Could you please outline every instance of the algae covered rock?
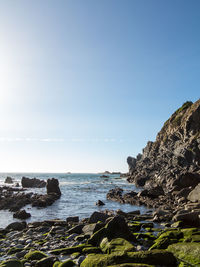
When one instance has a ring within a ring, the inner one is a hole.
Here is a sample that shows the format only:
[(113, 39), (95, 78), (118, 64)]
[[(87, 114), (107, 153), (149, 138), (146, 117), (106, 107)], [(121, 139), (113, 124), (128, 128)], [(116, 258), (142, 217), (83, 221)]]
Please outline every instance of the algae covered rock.
[(23, 267), (23, 265), (21, 261), (13, 259), (9, 260), (7, 260), (0, 263), (0, 267)]
[(179, 260), (181, 260), (189, 265), (194, 266), (200, 266), (200, 244), (198, 243), (188, 243), (184, 242), (186, 243), (179, 243), (170, 245), (167, 250), (173, 253), (174, 256)]
[(62, 254), (66, 255), (71, 254), (75, 252), (82, 252), (83, 249), (87, 247), (90, 247), (90, 245), (83, 244), (76, 246), (72, 247), (57, 249), (50, 251), (51, 254), (53, 254), (57, 255)]
[(58, 267), (74, 267), (75, 265), (73, 261), (71, 260), (67, 260), (63, 262), (62, 262), (55, 266)]
[(52, 267), (54, 263), (54, 261), (55, 263), (57, 259), (55, 257), (49, 256), (51, 257), (42, 258), (41, 260), (37, 261), (36, 266), (37, 267)]
[(48, 256), (44, 253), (39, 251), (29, 251), (24, 257), (25, 259), (30, 260), (40, 260), (47, 257)]
[(110, 240), (116, 238), (123, 238), (130, 241), (136, 241), (125, 220), (124, 217), (118, 215), (114, 217), (106, 224), (106, 226), (102, 228), (91, 236), (91, 237), (88, 241), (88, 243), (94, 245), (94, 246), (98, 246), (104, 237), (106, 237)]
[(133, 245), (125, 239), (121, 238), (112, 239), (110, 242), (108, 239), (109, 238), (104, 238), (101, 242), (100, 247), (103, 252), (106, 253), (111, 254), (109, 253), (122, 252), (135, 251), (135, 249)]
[(157, 239), (156, 239), (154, 243), (150, 248), (149, 250), (156, 249), (165, 249), (170, 245), (179, 242), (180, 239), (184, 237), (183, 232), (182, 232), (179, 230), (168, 230), (163, 233), (161, 233)]
[(165, 264), (165, 266), (177, 266), (177, 262), (175, 256), (174, 258), (173, 254), (167, 251), (163, 250), (156, 250), (152, 251), (129, 252), (121, 254), (117, 254), (115, 253), (107, 255), (103, 254), (89, 254), (81, 264), (80, 266), (83, 267), (106, 267), (110, 265), (134, 263), (141, 263), (153, 265), (161, 265)]
[(107, 267), (155, 267), (153, 265), (136, 263), (126, 263), (124, 264), (110, 265)]

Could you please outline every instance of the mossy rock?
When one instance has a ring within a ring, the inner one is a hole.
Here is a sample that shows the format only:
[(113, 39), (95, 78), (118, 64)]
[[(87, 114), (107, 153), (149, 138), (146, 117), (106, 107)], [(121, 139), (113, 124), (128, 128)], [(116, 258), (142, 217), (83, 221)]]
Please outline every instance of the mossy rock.
[(46, 257), (48, 257), (45, 253), (38, 251), (29, 251), (24, 257), (25, 259), (33, 261), (31, 260), (40, 260)]
[(12, 247), (12, 249), (11, 247), (7, 253), (7, 255), (11, 255), (21, 251), (25, 249), (23, 248), (18, 248)]
[(55, 257), (50, 256), (45, 258), (44, 258), (38, 261), (37, 262), (35, 265), (35, 267), (52, 267), (56, 259), (55, 258)]
[(158, 238), (155, 242), (149, 249), (149, 251), (153, 250), (154, 249), (165, 249), (170, 245), (178, 242), (177, 239), (161, 238), (162, 239)]
[(82, 252), (83, 249), (87, 247), (91, 247), (90, 245), (82, 244), (77, 246), (65, 248), (60, 249), (56, 249), (49, 252), (52, 254), (57, 255), (62, 254), (67, 255), (71, 254), (75, 252)]
[(113, 265), (125, 263), (141, 263), (153, 265), (163, 265), (164, 262), (166, 267), (167, 266), (171, 266), (169, 267), (177, 266), (177, 262), (175, 256), (174, 258), (173, 254), (164, 250), (155, 250), (153, 251), (148, 251), (132, 252), (128, 252), (120, 255), (115, 253), (107, 255), (105, 253), (104, 255), (100, 254), (89, 254), (81, 264), (80, 266), (83, 267), (106, 267), (110, 265)]
[(142, 228), (146, 229), (147, 228), (153, 228), (154, 226), (155, 225), (151, 222), (145, 222), (147, 223), (142, 223)]
[(183, 232), (183, 238), (179, 240), (181, 241), (188, 242), (198, 242), (199, 237), (198, 236), (200, 235), (200, 231), (196, 228), (187, 228), (185, 229), (181, 229), (182, 234)]
[(72, 253), (70, 257), (73, 259), (79, 258), (78, 257), (82, 254), (79, 252), (74, 252), (76, 253)]
[(103, 252), (106, 253), (111, 254), (109, 253), (122, 252), (135, 251), (135, 247), (129, 242), (126, 240), (122, 238), (116, 238), (109, 241), (108, 238), (104, 238), (100, 244), (100, 247)]
[(198, 243), (176, 243), (178, 244), (173, 244), (168, 247), (167, 250), (173, 253), (175, 257), (179, 260), (181, 260), (185, 263), (191, 264), (193, 266), (200, 266), (200, 244)]
[(159, 236), (157, 237), (161, 239), (162, 238), (176, 239), (178, 240), (183, 237), (183, 233), (179, 230), (175, 229), (169, 229), (171, 230), (167, 230), (163, 232), (161, 232)]
[(142, 224), (143, 223), (138, 222), (134, 222), (132, 223), (128, 223), (129, 230), (130, 229), (132, 232), (136, 232), (140, 231)]
[(74, 267), (75, 265), (75, 263), (71, 260), (66, 260), (66, 261), (59, 263), (60, 264), (56, 267)]
[(101, 249), (97, 247), (85, 247), (84, 249), (83, 247), (82, 253), (87, 254), (96, 253), (94, 254), (102, 253)]
[(53, 267), (58, 267), (61, 262), (57, 261), (53, 264)]
[(110, 265), (107, 267), (154, 267), (154, 265), (145, 264), (135, 263), (123, 263), (125, 264)]
[(0, 263), (0, 267), (23, 267), (23, 263), (21, 261), (13, 259), (9, 260), (7, 260)]
[(145, 232), (147, 233), (138, 233), (137, 235), (137, 239), (151, 240), (155, 240), (157, 238), (151, 233)]

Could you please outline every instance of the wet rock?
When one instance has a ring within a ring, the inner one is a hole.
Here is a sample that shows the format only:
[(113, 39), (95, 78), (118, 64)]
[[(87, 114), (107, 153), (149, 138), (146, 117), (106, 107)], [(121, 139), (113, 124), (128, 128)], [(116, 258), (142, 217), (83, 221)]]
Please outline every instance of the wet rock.
[(25, 210), (21, 210), (13, 214), (13, 217), (16, 218), (24, 220), (30, 218), (31, 216), (31, 214), (26, 212)]
[(41, 188), (46, 186), (46, 182), (42, 180), (36, 178), (32, 178), (22, 177), (21, 183), (23, 188)]
[(118, 201), (122, 203), (124, 202), (122, 197), (123, 189), (122, 189), (118, 187), (110, 190), (109, 191), (107, 194), (107, 199), (115, 201)]
[(97, 206), (102, 206), (106, 204), (100, 200), (99, 199), (96, 203)]
[(61, 196), (61, 192), (59, 187), (59, 183), (58, 179), (52, 178), (47, 180), (47, 186), (46, 184), (47, 190), (47, 194), (51, 194), (53, 193), (57, 195), (59, 197)]
[(7, 176), (7, 177), (4, 182), (4, 183), (13, 184), (13, 178), (12, 178), (9, 176)]

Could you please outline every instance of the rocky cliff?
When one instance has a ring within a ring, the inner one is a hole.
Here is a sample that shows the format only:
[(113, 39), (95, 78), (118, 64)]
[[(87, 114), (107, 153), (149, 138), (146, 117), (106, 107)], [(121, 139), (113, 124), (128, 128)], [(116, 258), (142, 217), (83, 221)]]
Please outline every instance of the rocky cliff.
[(194, 103), (190, 102), (184, 103), (178, 110), (174, 112), (170, 118), (165, 123), (161, 130), (157, 135), (155, 142), (148, 142), (146, 147), (143, 149), (143, 153), (138, 155), (136, 158), (128, 157), (127, 161), (129, 166), (129, 174), (128, 181), (135, 184), (137, 186), (144, 186), (147, 188), (151, 188), (156, 186), (160, 186), (164, 189), (165, 193), (180, 190), (183, 188), (194, 188), (200, 181), (200, 99)]

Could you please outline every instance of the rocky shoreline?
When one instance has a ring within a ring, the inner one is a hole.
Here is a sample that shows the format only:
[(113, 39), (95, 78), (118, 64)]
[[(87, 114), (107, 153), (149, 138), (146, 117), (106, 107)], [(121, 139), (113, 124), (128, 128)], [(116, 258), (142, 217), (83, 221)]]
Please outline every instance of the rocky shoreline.
[(116, 211), (95, 212), (88, 218), (81, 220), (77, 217), (69, 217), (65, 220), (50, 220), (26, 224), (25, 222), (15, 222), (9, 225), (4, 229), (0, 229), (0, 251), (1, 261), (0, 266), (11, 266), (15, 267), (30, 266), (46, 267), (67, 266), (79, 266), (83, 267), (98, 266), (166, 266), (200, 266), (200, 229), (180, 221), (173, 223), (162, 223), (158, 224), (154, 222), (155, 212), (140, 215), (140, 211), (125, 213), (120, 210)]
[[(141, 215), (139, 210), (126, 213), (120, 210), (114, 211), (94, 212), (90, 217), (81, 220), (77, 217), (69, 217), (64, 220), (47, 220), (40, 222), (33, 222), (28, 224), (24, 221), (11, 223), (5, 228), (0, 230), (0, 255), (1, 259), (0, 266), (15, 267), (29, 266), (44, 267), (78, 266), (85, 267), (126, 267), (133, 266), (142, 267), (177, 266), (181, 267), (190, 266), (200, 266), (200, 100), (194, 103), (187, 102), (173, 114), (158, 134), (155, 142), (149, 142), (143, 152), (135, 158), (128, 157), (129, 172), (127, 178), (129, 182), (141, 187), (140, 192), (131, 191), (124, 193), (122, 188), (111, 189), (107, 194), (107, 199), (139, 206), (144, 205), (150, 209), (147, 213)], [(6, 209), (21, 213), (24, 217), (28, 216), (21, 208), (28, 204), (39, 207), (50, 205), (61, 196), (58, 180), (54, 179), (49, 179), (46, 184), (40, 181), (32, 180), (33, 185), (40, 187), (47, 186), (47, 195), (40, 195), (24, 192), (25, 189), (5, 187), (1, 189), (0, 209)], [(7, 179), (8, 183), (12, 183), (11, 179)], [(23, 179), (26, 183), (30, 181)], [(27, 183), (25, 187), (30, 188)]]

